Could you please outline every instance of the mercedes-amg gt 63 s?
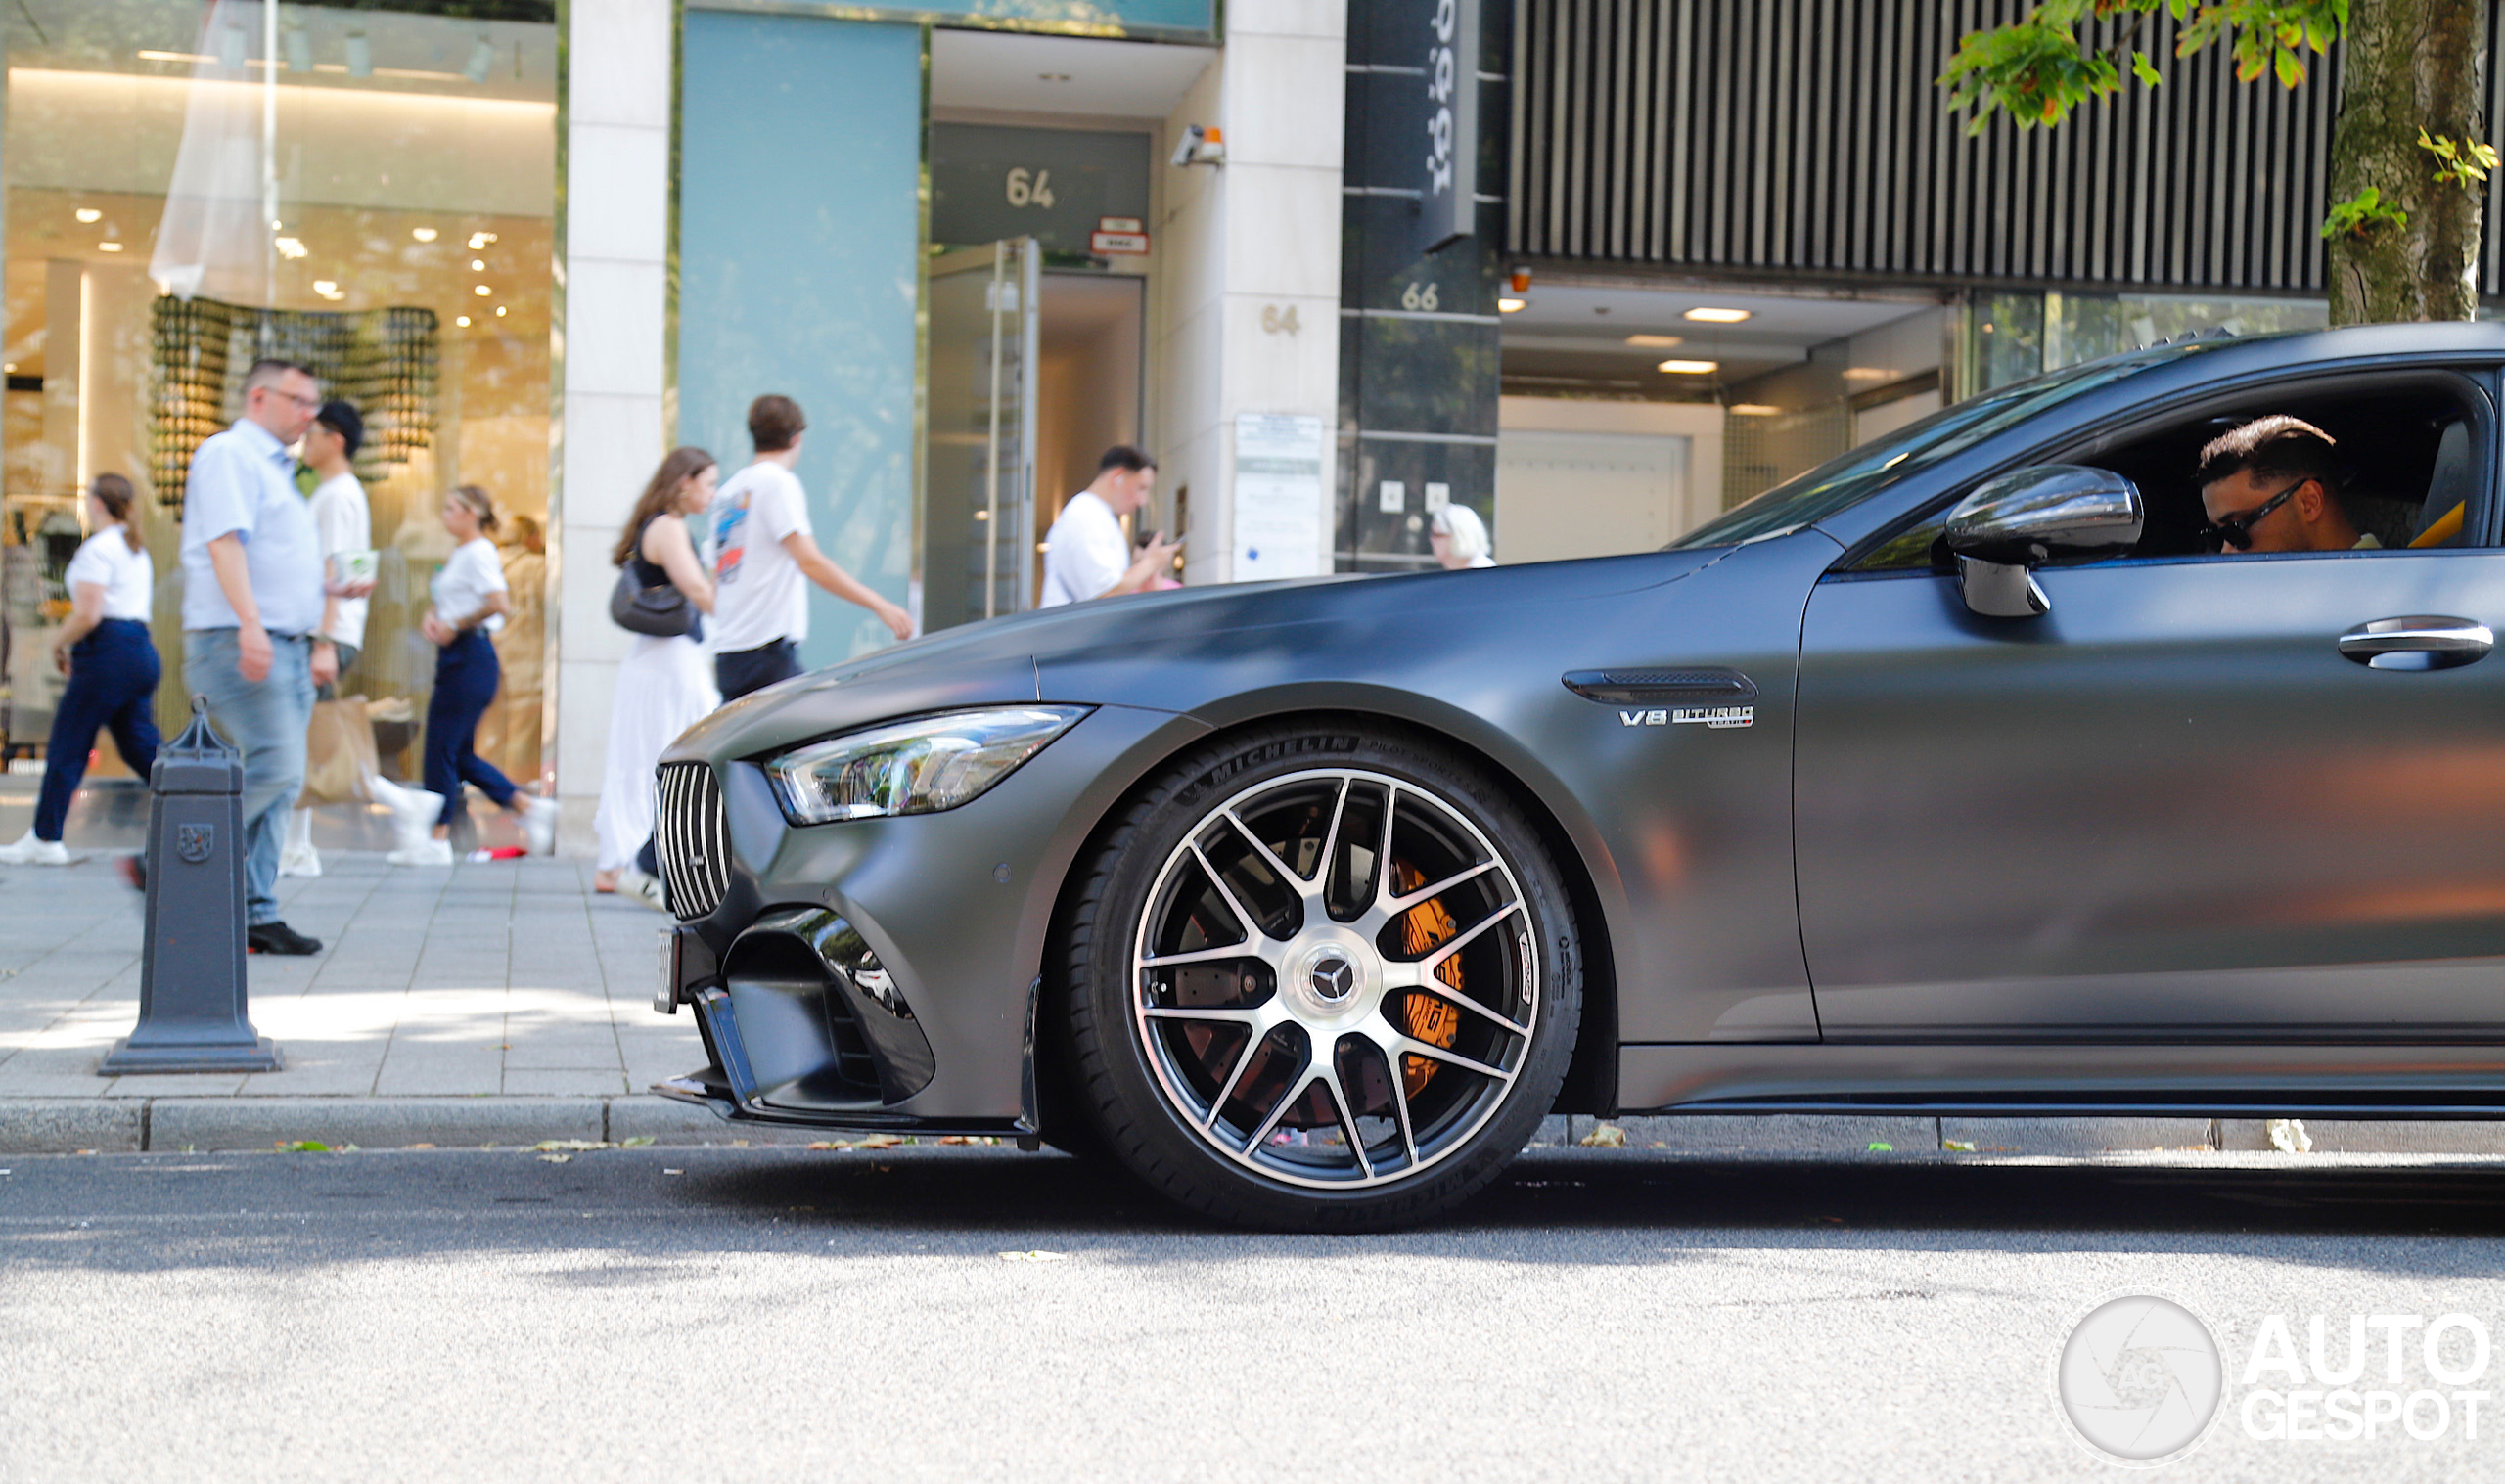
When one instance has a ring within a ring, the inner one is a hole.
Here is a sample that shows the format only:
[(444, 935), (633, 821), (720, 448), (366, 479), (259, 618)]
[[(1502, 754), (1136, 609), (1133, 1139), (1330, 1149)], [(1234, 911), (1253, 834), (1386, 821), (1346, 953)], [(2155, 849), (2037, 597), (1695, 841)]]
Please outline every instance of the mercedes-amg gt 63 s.
[[(659, 842), (670, 909), (659, 1008), (692, 1007), (711, 1063), (662, 1087), (731, 1118), (854, 1129), (992, 1133), (1109, 1157), (1210, 1219), (1285, 1229), (1381, 1228), (1441, 1212), (1493, 1180), (1550, 1111), (2157, 1112), (2424, 1117), (2505, 1113), (2505, 661), (2485, 662), (2505, 605), (2497, 455), (2505, 327), (2447, 324), (2176, 342), (2064, 369), (1962, 402), (1745, 504), (1661, 552), (1488, 569), (1207, 588), (1082, 604), (958, 629), (783, 684), (720, 710), (664, 754)], [(2310, 426), (2258, 443), (2244, 426), (2273, 416)], [(2219, 460), (2226, 433), (2260, 452)]]

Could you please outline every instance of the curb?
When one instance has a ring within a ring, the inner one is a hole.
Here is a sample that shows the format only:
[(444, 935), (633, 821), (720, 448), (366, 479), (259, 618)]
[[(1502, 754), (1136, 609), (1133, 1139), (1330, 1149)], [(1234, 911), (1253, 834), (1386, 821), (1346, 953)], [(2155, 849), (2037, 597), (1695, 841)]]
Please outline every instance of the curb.
[[(725, 1122), (705, 1109), (654, 1095), (606, 1096), (255, 1097), (0, 1099), (0, 1154), (168, 1151), (257, 1151), (301, 1141), (370, 1148), (521, 1147), (551, 1139), (610, 1142), (643, 1139), (669, 1146), (802, 1145), (830, 1137), (827, 1131)], [(1940, 1118), (1903, 1115), (1695, 1114), (1597, 1119), (1585, 1114), (1545, 1118), (1531, 1147), (1577, 1147), (1603, 1124), (1623, 1132), (1623, 1149), (1746, 1159), (1884, 1159), (1908, 1156), (2046, 1157), (2255, 1153), (2300, 1161), (2272, 1151), (2261, 1120), (2139, 1117)], [(2317, 1154), (2505, 1156), (2505, 1120), (2305, 1120)]]
[(427, 1145), (449, 1147), (521, 1147), (551, 1139), (615, 1142), (643, 1137), (664, 1145), (803, 1144), (829, 1137), (824, 1131), (729, 1124), (705, 1109), (650, 1094), (607, 1097), (162, 1097), (123, 1100), (76, 1099), (0, 1100), (0, 1154), (105, 1152), (266, 1150), (277, 1145), (306, 1141), (382, 1149)]

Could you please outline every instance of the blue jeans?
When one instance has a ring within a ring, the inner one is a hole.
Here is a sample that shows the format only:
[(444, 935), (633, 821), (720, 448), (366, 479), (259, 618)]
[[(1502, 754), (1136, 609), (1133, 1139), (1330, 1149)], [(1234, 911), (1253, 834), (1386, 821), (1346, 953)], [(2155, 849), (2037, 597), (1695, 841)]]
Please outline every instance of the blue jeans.
[(146, 624), (136, 619), (106, 619), (71, 648), (71, 675), (58, 708), (47, 747), (45, 772), (34, 822), (36, 838), (56, 842), (62, 839), (67, 811), (85, 771), (89, 750), (100, 729), (109, 728), (123, 761), (144, 781), (148, 779), (160, 741), (153, 717), (153, 698), (160, 677), (160, 665)]
[(275, 890), (288, 815), (302, 790), (306, 764), (306, 741), (313, 701), (308, 639), (271, 635), (274, 657), (269, 675), (261, 683), (248, 682), (240, 674), (240, 637), (236, 628), (186, 631), (184, 679), (190, 692), (206, 697), (211, 721), (226, 741), (242, 751), (244, 773), (242, 806), (249, 924), (260, 925), (281, 921)]
[(438, 651), (438, 662), (426, 724), (423, 773), (425, 788), (442, 795), (444, 803), (437, 823), (449, 827), (460, 810), (463, 783), (475, 784), (500, 806), (511, 808), (519, 790), (499, 770), (477, 755), (474, 746), (476, 728), (500, 688), (500, 667), (490, 640), (482, 629), (469, 629)]

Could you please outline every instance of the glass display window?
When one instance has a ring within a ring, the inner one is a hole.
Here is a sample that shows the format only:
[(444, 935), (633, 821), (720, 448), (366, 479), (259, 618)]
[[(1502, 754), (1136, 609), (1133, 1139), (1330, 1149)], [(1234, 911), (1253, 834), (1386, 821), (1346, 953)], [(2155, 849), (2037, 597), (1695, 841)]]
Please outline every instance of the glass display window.
[[(520, 611), (539, 612), (541, 562), (529, 536), (548, 511), (558, 57), (555, 0), (444, 0), (323, 7), (244, 0), (13, 0), (0, 22), (6, 33), (5, 259), (0, 259), (7, 390), (0, 429), (0, 617), (12, 627), (5, 724), (13, 743), (42, 737), (58, 688), (45, 633), (65, 600), (42, 587), (63, 519), (76, 527), (80, 487), (98, 472), (121, 472), (139, 485), (158, 571), (156, 638), (169, 678), (180, 676), (178, 546), (183, 474), (192, 448), (239, 415), (243, 371), (260, 353), (303, 359), (365, 418), (370, 441), (356, 461), (381, 562), (360, 659), (342, 689), (422, 718), (434, 665), (419, 627), (431, 575), (452, 549), (435, 512), (449, 486), (480, 484), (497, 502)], [(506, 687), (480, 749), (517, 780), (543, 775), (541, 624), (506, 635)], [(174, 726), (184, 711), (179, 681), (159, 688), (159, 721)]]

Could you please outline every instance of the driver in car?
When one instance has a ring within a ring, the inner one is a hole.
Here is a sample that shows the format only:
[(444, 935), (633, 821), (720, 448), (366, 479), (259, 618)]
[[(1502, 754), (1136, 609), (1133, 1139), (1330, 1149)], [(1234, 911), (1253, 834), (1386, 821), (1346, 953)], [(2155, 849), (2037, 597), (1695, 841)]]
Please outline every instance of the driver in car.
[(2201, 452), (2197, 476), (2208, 523), (2200, 530), (2209, 550), (2245, 553), (2367, 550), (2382, 546), (2373, 534), (2360, 532), (2341, 501), (2334, 439), (2315, 427), (2290, 416), (2275, 414), (2245, 423), (2208, 444)]

